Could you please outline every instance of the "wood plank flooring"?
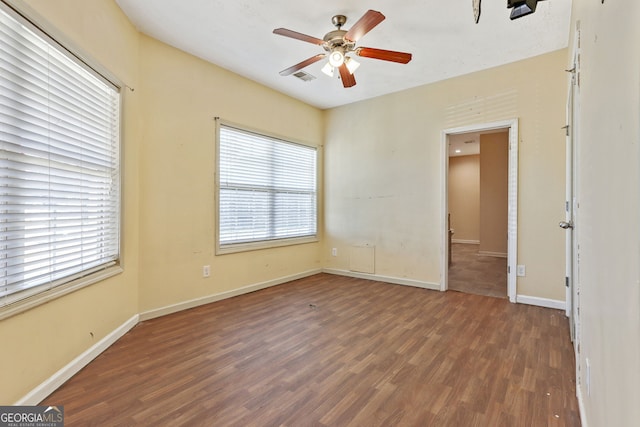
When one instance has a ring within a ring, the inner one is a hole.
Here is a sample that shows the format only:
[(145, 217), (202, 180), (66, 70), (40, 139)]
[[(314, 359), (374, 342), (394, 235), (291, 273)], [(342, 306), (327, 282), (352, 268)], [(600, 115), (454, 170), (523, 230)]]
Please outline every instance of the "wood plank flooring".
[(322, 274), (141, 323), (41, 403), (45, 405), (65, 405), (66, 426), (520, 426), (580, 426), (574, 383), (574, 357), (566, 319), (562, 311), (529, 306), (510, 304), (507, 300), (453, 292), (440, 292), (359, 279)]
[(452, 262), (449, 268), (448, 287), (451, 290), (480, 295), (490, 296), (502, 298), (507, 298), (507, 259), (490, 256), (478, 256), (479, 245), (475, 244), (452, 243)]

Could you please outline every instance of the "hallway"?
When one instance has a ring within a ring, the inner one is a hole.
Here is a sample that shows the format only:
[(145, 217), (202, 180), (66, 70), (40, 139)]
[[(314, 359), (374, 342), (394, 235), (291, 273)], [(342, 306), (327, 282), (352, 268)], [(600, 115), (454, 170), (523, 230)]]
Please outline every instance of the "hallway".
[(478, 256), (478, 244), (452, 243), (452, 262), (449, 268), (449, 272), (448, 289), (461, 292), (503, 298), (507, 298), (507, 259), (503, 258), (488, 256)]

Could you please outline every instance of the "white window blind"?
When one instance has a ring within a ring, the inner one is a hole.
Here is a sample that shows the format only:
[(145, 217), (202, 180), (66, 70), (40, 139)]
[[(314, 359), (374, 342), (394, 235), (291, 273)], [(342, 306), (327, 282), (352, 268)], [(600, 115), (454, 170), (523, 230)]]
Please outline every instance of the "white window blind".
[(225, 125), (219, 125), (219, 154), (218, 158), (219, 188), (219, 246), (315, 236), (317, 228), (317, 162), (316, 148), (289, 142)]
[(0, 307), (115, 264), (119, 257), (120, 215), (119, 140), (119, 89), (82, 64), (55, 42), (4, 8), (0, 9)]

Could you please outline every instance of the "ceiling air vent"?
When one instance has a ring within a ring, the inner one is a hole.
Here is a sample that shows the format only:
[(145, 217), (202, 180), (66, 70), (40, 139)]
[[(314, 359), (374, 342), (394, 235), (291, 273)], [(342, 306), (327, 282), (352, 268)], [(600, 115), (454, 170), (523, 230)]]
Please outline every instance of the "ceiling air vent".
[(292, 74), (294, 76), (306, 82), (316, 79), (316, 77), (304, 71), (300, 71)]

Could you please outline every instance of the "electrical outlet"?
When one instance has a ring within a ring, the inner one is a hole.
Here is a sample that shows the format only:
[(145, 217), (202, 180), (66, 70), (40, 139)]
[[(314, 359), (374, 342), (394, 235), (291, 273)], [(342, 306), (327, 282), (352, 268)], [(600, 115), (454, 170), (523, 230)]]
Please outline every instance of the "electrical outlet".
[(524, 265), (517, 265), (517, 275), (518, 277), (522, 277), (526, 276), (526, 266)]
[(332, 252), (331, 250), (332, 256), (336, 257), (338, 253), (338, 252), (337, 248), (332, 248)]
[(208, 265), (204, 265), (202, 271), (203, 278), (204, 278), (210, 277), (210, 266)]

